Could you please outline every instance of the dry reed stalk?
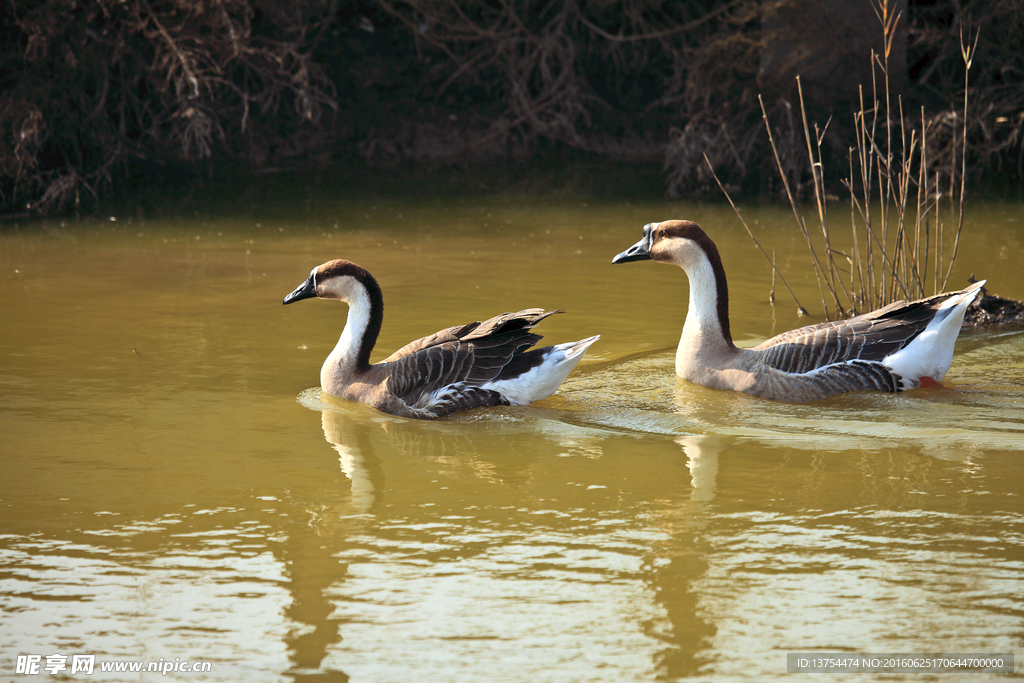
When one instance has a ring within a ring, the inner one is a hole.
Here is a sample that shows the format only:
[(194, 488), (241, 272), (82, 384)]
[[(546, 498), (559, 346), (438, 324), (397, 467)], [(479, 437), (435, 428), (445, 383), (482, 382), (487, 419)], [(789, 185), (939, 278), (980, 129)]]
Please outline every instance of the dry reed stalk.
[(963, 226), (964, 210), (963, 212), (966, 168), (968, 93), (968, 79), (980, 31), (975, 35), (974, 44), (965, 44), (962, 30), (961, 28), (960, 38), (961, 54), (965, 64), (964, 89), (964, 123), (961, 172), (960, 176), (959, 217), (956, 236), (954, 241), (953, 252), (941, 289), (944, 290), (949, 279), (956, 256)]
[(736, 213), (739, 218), (741, 223), (756, 246), (768, 260), (772, 267), (773, 278), (772, 283), (772, 287), (769, 296), (769, 301), (774, 303), (775, 281), (776, 274), (790, 293), (798, 307), (798, 314), (803, 315), (810, 315), (799, 301), (792, 289), (788, 284), (776, 265), (774, 255), (774, 249), (772, 257), (768, 257), (767, 253), (760, 244), (743, 218), (728, 192), (718, 177), (709, 159), (705, 154), (704, 159), (714, 179)]
[(763, 119), (767, 131), (768, 137), (780, 174), (781, 179), (795, 217), (803, 235), (811, 256), (815, 274), (821, 294), (823, 309), (827, 309), (822, 282), (823, 269), (810, 237), (805, 223), (798, 210), (796, 200), (787, 178), (774, 138), (762, 98), (759, 94), (758, 99), (761, 106)]

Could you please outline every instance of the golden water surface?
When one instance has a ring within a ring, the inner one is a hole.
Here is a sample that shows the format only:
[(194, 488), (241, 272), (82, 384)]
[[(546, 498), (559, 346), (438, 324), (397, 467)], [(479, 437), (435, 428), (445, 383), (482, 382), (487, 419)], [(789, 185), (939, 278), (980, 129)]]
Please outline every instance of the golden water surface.
[[(806, 323), (783, 290), (769, 304), (770, 269), (728, 207), (594, 198), (502, 195), (455, 199), (349, 198), (299, 210), (161, 219), (122, 216), (2, 225), (0, 240), (0, 679), (15, 679), (18, 655), (96, 654), (96, 680), (157, 680), (158, 674), (99, 673), (99, 661), (209, 661), (209, 673), (170, 673), (158, 679), (198, 681), (568, 681), (763, 680), (786, 673), (786, 652), (917, 653), (1016, 653), (1020, 675), (1024, 649), (1024, 339), (1021, 330), (962, 334), (945, 386), (899, 394), (855, 394), (807, 405), (782, 404), (696, 387), (674, 377), (672, 357), (686, 311), (687, 281), (681, 270), (650, 262), (611, 265), (611, 257), (638, 240), (643, 223), (670, 218), (694, 218), (718, 241), (730, 280), (734, 338), (743, 346)], [(401, 419), (319, 395), (319, 367), (343, 328), (345, 304), (310, 299), (284, 308), (280, 301), (321, 261), (347, 257), (374, 272), (384, 291), (387, 314), (374, 360), (441, 328), (527, 307), (565, 308), (538, 328), (549, 344), (602, 335), (557, 394), (530, 407), (484, 409), (431, 422)], [(963, 287), (969, 274), (988, 278), (990, 291), (1024, 299), (1024, 210), (1017, 204), (974, 204), (949, 288)], [(775, 249), (792, 285), (813, 315), (823, 308), (800, 236), (786, 210), (754, 205), (743, 210), (761, 242)]]

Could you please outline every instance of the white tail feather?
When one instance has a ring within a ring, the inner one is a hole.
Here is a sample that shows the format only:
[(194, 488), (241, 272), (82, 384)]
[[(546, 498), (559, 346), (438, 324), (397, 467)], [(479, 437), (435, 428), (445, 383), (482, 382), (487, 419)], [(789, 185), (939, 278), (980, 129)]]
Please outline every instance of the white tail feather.
[(597, 335), (579, 341), (560, 344), (550, 347), (542, 362), (517, 377), (489, 382), (481, 386), (481, 388), (499, 392), (513, 405), (527, 405), (532, 402), (546, 398), (555, 392), (582, 358), (584, 353), (601, 335)]
[(985, 281), (979, 281), (957, 295), (951, 297), (942, 303), (936, 315), (921, 334), (916, 337), (911, 343), (899, 351), (883, 359), (882, 363), (904, 378), (904, 388), (918, 387), (921, 377), (927, 377), (939, 382), (946, 374), (952, 363), (955, 343), (960, 331), (968, 307), (978, 295)]

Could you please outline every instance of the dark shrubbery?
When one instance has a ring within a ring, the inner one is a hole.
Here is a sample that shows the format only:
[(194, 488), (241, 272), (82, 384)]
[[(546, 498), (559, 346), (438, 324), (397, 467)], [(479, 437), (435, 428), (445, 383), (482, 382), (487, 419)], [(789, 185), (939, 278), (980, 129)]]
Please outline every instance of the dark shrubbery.
[[(336, 163), (459, 165), (504, 159), (518, 161), (552, 148), (620, 161), (661, 160), (671, 197), (716, 192), (702, 157), (706, 153), (725, 183), (753, 192), (778, 182), (757, 96), (763, 96), (786, 174), (798, 188), (810, 177), (794, 78), (802, 75), (810, 117), (826, 131), (823, 162), (845, 168), (861, 82), (871, 99), (870, 49), (880, 50), (882, 30), (874, 16), (852, 13), (859, 0), (831, 14), (810, 0), (733, 1), (471, 2), (464, 0), (292, 0), (287, 3), (253, 0), (7, 0), (0, 12), (7, 33), (0, 41), (0, 209), (2, 213), (65, 210), (167, 169), (230, 160), (259, 168)], [(955, 168), (954, 137), (962, 131), (963, 66), (959, 38), (961, 28), (981, 35), (971, 76), (968, 166), (976, 176), (999, 173), (1021, 178), (1024, 103), (1024, 15), (1017, 0), (987, 0), (966, 4), (941, 1), (909, 5), (902, 17), (890, 71), (905, 114), (925, 106), (931, 162), (936, 169)]]
[(217, 152), (245, 158), (259, 165), (275, 153), (280, 156), (310, 151), (288, 149), (300, 135), (314, 136), (326, 110), (336, 112), (335, 87), (313, 52), (334, 20), (334, 6), (327, 2), (260, 3), (247, 0), (183, 1), (112, 0), (20, 2), (5, 2), (4, 25), (10, 27), (3, 45), (4, 78), (0, 100), (0, 200), (7, 211), (25, 206), (43, 212), (62, 209), (95, 197), (143, 166), (209, 159)]

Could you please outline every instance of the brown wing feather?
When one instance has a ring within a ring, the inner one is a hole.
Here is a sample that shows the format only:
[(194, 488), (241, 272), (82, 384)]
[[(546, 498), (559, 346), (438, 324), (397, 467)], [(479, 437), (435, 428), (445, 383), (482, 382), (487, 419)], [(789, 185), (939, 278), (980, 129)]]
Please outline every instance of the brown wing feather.
[(899, 301), (872, 312), (841, 321), (827, 322), (790, 331), (768, 340), (752, 350), (761, 351), (763, 365), (791, 373), (803, 373), (833, 364), (856, 360), (876, 362), (905, 347), (924, 330), (934, 317), (938, 306), (956, 292), (908, 303)]
[(545, 311), (539, 308), (532, 308), (513, 313), (505, 313), (482, 322), (475, 322), (460, 326), (456, 326), (441, 330), (434, 334), (409, 343), (384, 360), (389, 363), (427, 348), (451, 342), (470, 341), (493, 334), (498, 331), (533, 327), (542, 320), (551, 315), (564, 312), (563, 310)]
[(484, 321), (446, 329), (407, 345), (385, 360), (387, 371), (387, 389), (397, 397), (415, 402), (416, 397), (452, 385), (461, 384), (457, 392), (467, 401), (477, 394), (476, 400), (485, 402), (472, 405), (495, 405), (501, 402), (490, 396), (484, 396), (492, 392), (469, 391), (474, 387), (496, 378), (519, 352), (536, 344), (543, 337), (530, 331), (533, 326), (548, 316), (562, 311), (545, 312), (541, 309), (528, 309), (514, 313), (506, 313)]

